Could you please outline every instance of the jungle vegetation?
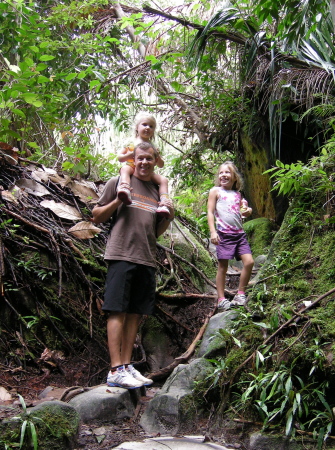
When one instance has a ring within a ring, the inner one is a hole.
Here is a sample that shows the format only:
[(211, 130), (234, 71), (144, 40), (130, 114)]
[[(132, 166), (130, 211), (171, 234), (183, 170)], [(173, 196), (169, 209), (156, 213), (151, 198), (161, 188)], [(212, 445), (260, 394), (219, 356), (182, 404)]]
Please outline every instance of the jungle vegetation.
[[(213, 1), (143, 3), (139, 1), (111, 2), (106, 0), (54, 1), (5, 0), (0, 2), (0, 124), (0, 153), (26, 163), (33, 162), (82, 179), (105, 180), (119, 171), (114, 152), (125, 137), (130, 135), (132, 118), (137, 111), (148, 110), (157, 116), (159, 123), (157, 141), (166, 162), (165, 173), (171, 180), (178, 213), (192, 223), (202, 236), (207, 236), (206, 201), (218, 165), (227, 158), (235, 160), (246, 180), (245, 189), (257, 216), (273, 219), (280, 225), (286, 212), (284, 227), (276, 237), (267, 263), (260, 278), (272, 279), (269, 283), (258, 282), (250, 295), (261, 316), (271, 311), (270, 323), (256, 322), (252, 314), (241, 316), (236, 336), (243, 335), (247, 326), (256, 329), (249, 334), (250, 353), (254, 355), (253, 371), (242, 372), (233, 388), (226, 389), (227, 379), (244, 361), (238, 354), (229, 369), (219, 360), (209, 388), (221, 391), (219, 408), (224, 411), (232, 394), (238, 410), (250, 411), (263, 421), (265, 428), (271, 423), (284, 424), (288, 436), (303, 430), (317, 437), (320, 449), (332, 431), (334, 399), (329, 393), (333, 372), (332, 356), (333, 340), (331, 303), (320, 313), (312, 312), (296, 336), (288, 335), (280, 344), (293, 349), (289, 357), (285, 347), (279, 353), (260, 340), (257, 331), (260, 327), (273, 333), (296, 315), (295, 304), (331, 291), (334, 284), (334, 270), (331, 263), (334, 238), (334, 164), (335, 150), (334, 119), (334, 84), (335, 62), (333, 1), (301, 0)], [(309, 351), (302, 369), (297, 345), (307, 328), (313, 331), (303, 347)], [(289, 267), (301, 268), (306, 263), (309, 268), (307, 282), (303, 271), (294, 282), (285, 270)], [(328, 265), (322, 272), (313, 259), (322, 254)], [(8, 229), (10, 218), (1, 210), (1, 232)], [(300, 257), (293, 245), (294, 239), (301, 240)], [(230, 339), (231, 348), (237, 355), (236, 341)], [(304, 256), (301, 250), (307, 241)], [(286, 248), (277, 247), (285, 241)]]

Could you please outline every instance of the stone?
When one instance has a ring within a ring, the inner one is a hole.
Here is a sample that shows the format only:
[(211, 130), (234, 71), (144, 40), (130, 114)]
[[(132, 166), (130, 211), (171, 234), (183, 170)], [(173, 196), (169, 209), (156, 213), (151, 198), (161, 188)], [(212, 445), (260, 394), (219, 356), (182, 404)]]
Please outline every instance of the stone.
[(193, 393), (193, 389), (196, 381), (203, 380), (213, 369), (212, 363), (204, 359), (197, 359), (188, 364), (181, 364), (176, 367), (162, 388), (150, 402), (142, 416), (140, 423), (147, 433), (159, 433), (162, 435), (172, 435), (193, 429), (197, 415), (196, 400)]
[(69, 403), (80, 415), (81, 419), (85, 424), (93, 420), (100, 420), (106, 422), (112, 422), (121, 419), (132, 417), (134, 413), (136, 404), (140, 395), (140, 389), (129, 390), (115, 387), (109, 387), (106, 385), (102, 385), (78, 395), (69, 401)]
[(0, 443), (5, 445), (10, 443), (11, 446), (17, 442), (19, 446), (22, 430), (21, 426), (25, 420), (27, 424), (24, 436), (24, 448), (31, 448), (30, 443), (31, 429), (32, 426), (36, 431), (38, 446), (38, 450), (66, 450), (75, 448), (80, 424), (80, 419), (79, 415), (73, 407), (64, 402), (56, 401), (52, 401), (42, 403), (13, 418), (2, 421), (0, 425)]
[(305, 447), (293, 440), (286, 436), (265, 434), (260, 432), (256, 432), (251, 434), (249, 444), (249, 450), (301, 450)]
[(221, 355), (224, 348), (225, 344), (224, 340), (219, 336), (216, 337), (215, 334), (219, 329), (230, 330), (232, 321), (238, 316), (238, 313), (232, 309), (219, 313), (218, 313), (211, 318), (208, 324), (205, 332), (197, 352), (197, 357), (213, 358), (217, 355)]

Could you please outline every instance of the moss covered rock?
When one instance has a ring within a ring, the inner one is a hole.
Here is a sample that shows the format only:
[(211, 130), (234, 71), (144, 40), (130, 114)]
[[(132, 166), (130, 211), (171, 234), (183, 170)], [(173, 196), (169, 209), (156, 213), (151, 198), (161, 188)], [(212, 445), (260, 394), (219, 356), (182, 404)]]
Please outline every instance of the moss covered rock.
[[(17, 417), (4, 421), (0, 425), (0, 442), (6, 449), (8, 445), (19, 444), (21, 439), (23, 439), (22, 449), (31, 449), (33, 440), (32, 435), (36, 432), (38, 447), (39, 450), (63, 450), (75, 448), (80, 422), (79, 415), (74, 408), (66, 403), (58, 401), (51, 401), (49, 402), (44, 402)], [(26, 423), (24, 433), (22, 425)]]

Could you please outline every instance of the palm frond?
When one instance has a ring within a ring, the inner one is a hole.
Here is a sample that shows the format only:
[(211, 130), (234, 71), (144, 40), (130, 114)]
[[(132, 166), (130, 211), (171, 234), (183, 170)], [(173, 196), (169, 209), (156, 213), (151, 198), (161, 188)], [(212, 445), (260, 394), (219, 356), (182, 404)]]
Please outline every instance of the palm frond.
[(212, 35), (218, 28), (227, 27), (235, 28), (242, 42), (244, 43), (247, 38), (257, 33), (257, 26), (255, 21), (251, 18), (245, 18), (239, 9), (232, 7), (227, 7), (217, 13), (211, 18), (203, 29), (199, 30), (191, 44), (188, 54), (188, 59), (190, 64), (193, 68), (197, 66), (203, 57), (206, 47)]

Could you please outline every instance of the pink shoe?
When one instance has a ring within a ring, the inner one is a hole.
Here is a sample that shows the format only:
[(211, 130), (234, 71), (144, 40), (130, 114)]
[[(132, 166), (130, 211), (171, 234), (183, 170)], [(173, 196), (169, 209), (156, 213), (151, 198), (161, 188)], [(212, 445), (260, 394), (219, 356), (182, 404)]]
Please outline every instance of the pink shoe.
[(118, 199), (122, 201), (125, 205), (129, 205), (132, 203), (131, 194), (130, 185), (126, 183), (120, 183), (120, 185), (117, 189), (117, 195)]
[(163, 206), (159, 206), (156, 211), (157, 214), (165, 218), (169, 218), (170, 214), (169, 208), (167, 206), (161, 205)]

